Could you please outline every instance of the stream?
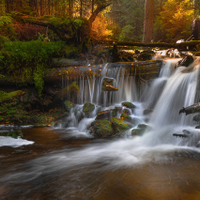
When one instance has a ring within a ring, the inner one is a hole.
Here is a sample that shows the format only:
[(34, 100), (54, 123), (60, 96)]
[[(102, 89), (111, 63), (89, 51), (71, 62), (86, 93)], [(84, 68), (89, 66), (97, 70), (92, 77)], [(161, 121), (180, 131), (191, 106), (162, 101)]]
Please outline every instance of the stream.
[[(31, 199), (44, 200), (48, 199), (101, 200), (117, 200), (126, 199), (163, 200), (174, 199), (195, 200), (200, 199), (200, 150), (198, 146), (200, 139), (200, 129), (195, 129), (196, 123), (192, 120), (194, 114), (187, 116), (178, 113), (180, 109), (193, 104), (199, 100), (199, 62), (196, 63), (193, 72), (183, 74), (184, 66), (175, 69), (175, 65), (179, 59), (170, 59), (165, 61), (161, 69), (159, 77), (144, 85), (138, 91), (135, 81), (135, 76), (123, 77), (122, 68), (108, 69), (105, 64), (101, 77), (113, 77), (115, 86), (120, 91), (110, 93), (101, 91), (100, 86), (102, 79), (96, 79), (84, 81), (80, 79), (81, 95), (84, 101), (71, 110), (70, 115), (52, 127), (23, 129), (24, 138), (15, 140), (7, 137), (0, 137), (0, 199), (6, 200), (17, 199), (24, 200)], [(130, 130), (124, 132), (120, 138), (102, 139), (94, 139), (87, 128), (95, 119), (96, 113), (100, 106), (102, 110), (108, 110), (120, 105), (124, 101), (131, 101), (136, 107), (130, 116), (135, 121), (134, 128), (141, 124), (145, 124), (149, 126), (143, 136), (133, 136)], [(80, 121), (76, 120), (86, 100), (96, 104), (95, 110), (88, 118), (84, 118)], [(188, 138), (173, 137), (174, 133), (182, 134), (183, 130), (187, 130)], [(145, 109), (152, 109), (153, 113), (144, 114)]]

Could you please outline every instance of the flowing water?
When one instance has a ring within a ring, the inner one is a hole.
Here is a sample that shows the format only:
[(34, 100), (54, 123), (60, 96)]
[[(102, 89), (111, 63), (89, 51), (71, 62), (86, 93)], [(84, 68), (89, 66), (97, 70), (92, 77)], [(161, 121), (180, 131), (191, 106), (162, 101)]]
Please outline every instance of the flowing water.
[[(175, 69), (175, 63), (180, 59), (171, 59), (164, 62), (158, 78), (148, 83), (138, 90), (136, 76), (125, 76), (123, 67), (110, 68), (106, 65), (102, 68), (102, 76), (88, 79), (77, 78), (81, 91), (79, 102), (70, 112), (69, 116), (58, 123), (51, 129), (28, 129), (24, 131), (26, 140), (36, 142), (31, 145), (16, 148), (6, 147), (0, 147), (0, 150), (4, 150), (0, 155), (1, 162), (0, 169), (0, 199), (93, 199), (97, 200), (136, 199), (200, 199), (200, 151), (197, 147), (200, 140), (200, 130), (193, 128), (197, 125), (192, 121), (193, 116), (179, 115), (179, 110), (198, 101), (199, 93), (199, 66), (198, 62), (191, 73), (183, 73), (185, 66)], [(130, 110), (131, 116), (134, 121), (133, 128), (140, 124), (146, 124), (150, 127), (142, 137), (131, 135), (131, 130), (124, 132), (122, 138), (109, 140), (92, 138), (87, 129), (91, 122), (95, 120), (96, 113), (100, 110), (112, 109), (123, 101), (131, 101), (136, 107), (135, 111)], [(119, 92), (103, 92), (100, 87), (104, 77), (114, 78), (114, 86), (119, 88)], [(83, 104), (86, 100), (95, 104), (95, 109), (89, 118), (81, 119)], [(181, 134), (184, 129), (188, 132), (188, 138), (173, 137), (173, 133)], [(143, 114), (146, 109), (152, 109), (153, 113)]]

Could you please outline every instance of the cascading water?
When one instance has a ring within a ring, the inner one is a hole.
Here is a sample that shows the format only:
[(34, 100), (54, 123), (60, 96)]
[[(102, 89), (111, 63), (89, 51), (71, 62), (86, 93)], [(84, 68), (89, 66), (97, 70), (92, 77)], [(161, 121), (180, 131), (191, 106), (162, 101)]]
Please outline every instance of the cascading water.
[[(153, 80), (149, 86), (147, 83), (143, 90), (139, 92), (144, 94), (140, 98), (136, 85), (135, 76), (125, 76), (125, 68), (119, 65), (114, 68), (109, 68), (108, 65), (103, 66), (100, 78), (93, 76), (86, 79), (80, 79), (79, 85), (82, 99), (96, 104), (95, 109), (89, 118), (84, 118), (80, 120), (80, 115), (83, 115), (82, 112), (83, 105), (78, 105), (73, 108), (69, 117), (66, 119), (67, 123), (64, 127), (77, 128), (78, 132), (85, 133), (89, 136), (87, 129), (91, 122), (95, 120), (96, 114), (100, 111), (108, 109), (112, 109), (116, 106), (120, 106), (121, 101), (129, 101), (135, 104), (136, 108), (133, 113), (130, 109), (132, 119), (137, 119), (137, 123), (131, 125), (136, 128), (138, 124), (148, 124), (151, 128), (146, 131), (146, 135), (140, 139), (145, 145), (149, 145), (151, 146), (163, 144), (196, 145), (198, 141), (198, 130), (194, 129), (194, 124), (192, 120), (193, 116), (189, 116), (179, 115), (179, 110), (184, 107), (194, 104), (195, 100), (199, 75), (199, 65), (197, 64), (193, 72), (185, 73), (183, 71), (186, 67), (180, 67), (175, 70), (175, 64), (181, 59), (170, 59), (165, 61), (160, 71), (159, 77)], [(110, 92), (102, 90), (103, 78), (113, 78), (114, 87), (116, 87), (120, 90)], [(193, 133), (194, 137), (182, 138), (177, 138), (173, 137), (173, 133), (180, 133), (185, 129)], [(145, 116), (142, 112), (146, 109), (153, 109), (153, 113)], [(144, 100), (139, 102), (139, 98)]]
[[(185, 67), (174, 69), (174, 64), (176, 60), (167, 60), (160, 73), (159, 77), (144, 88), (140, 93), (144, 92), (146, 95), (139, 96), (136, 88), (135, 77), (126, 77), (123, 73), (124, 68), (120, 66), (112, 69), (105, 66), (100, 77), (92, 77), (92, 82), (82, 77), (77, 78), (80, 88), (81, 104), (86, 100), (95, 103), (95, 110), (90, 114), (88, 118), (84, 117), (82, 112), (83, 104), (77, 105), (71, 109), (69, 117), (65, 118), (62, 128), (58, 125), (53, 128), (63, 129), (64, 134), (69, 134), (78, 136), (83, 135), (87, 137), (91, 136), (87, 131), (88, 127), (95, 117), (99, 110), (112, 109), (115, 105), (120, 106), (121, 101), (129, 100), (136, 106), (135, 110), (131, 113), (130, 117), (137, 120), (137, 124), (132, 124), (134, 129), (139, 124), (148, 124), (149, 128), (143, 136), (130, 136), (131, 131), (127, 132), (126, 137), (111, 141), (97, 140), (89, 144), (83, 148), (76, 148), (70, 149), (66, 147), (58, 151), (53, 152), (31, 161), (19, 172), (7, 174), (0, 179), (0, 184), (4, 183), (22, 188), (28, 183), (37, 191), (40, 184), (45, 183), (45, 190), (48, 192), (49, 185), (43, 180), (54, 180), (52, 177), (60, 181), (57, 187), (55, 183), (51, 189), (55, 187), (55, 191), (61, 191), (60, 195), (65, 199), (82, 199), (76, 196), (78, 192), (83, 195), (80, 191), (84, 191), (84, 196), (91, 191), (85, 192), (84, 185), (88, 184), (86, 189), (90, 189), (98, 179), (102, 179), (101, 188), (99, 188), (99, 183), (93, 195), (97, 195), (98, 191), (104, 190), (107, 185), (113, 185), (114, 182), (120, 182), (120, 186), (116, 189), (121, 189), (121, 185), (123, 181), (116, 179), (119, 175), (118, 171), (122, 170), (122, 176), (128, 172), (127, 167), (134, 171), (136, 168), (136, 175), (129, 173), (132, 182), (137, 185), (140, 181), (138, 189), (143, 191), (143, 184), (150, 179), (152, 183), (156, 175), (159, 178), (154, 186), (156, 189), (156, 194), (161, 190), (160, 185), (164, 184), (160, 180), (168, 171), (168, 165), (177, 166), (174, 173), (169, 172), (169, 180), (165, 181), (163, 188), (168, 187), (173, 192), (178, 184), (170, 185), (174, 175), (177, 180), (184, 180), (180, 176), (178, 172), (182, 166), (176, 164), (181, 160), (186, 161), (184, 154), (194, 156), (196, 152), (200, 153), (199, 149), (195, 147), (200, 139), (198, 129), (195, 129), (192, 120), (192, 116), (179, 115), (179, 110), (183, 107), (193, 104), (198, 96), (197, 88), (199, 80), (199, 64), (195, 66), (192, 72), (188, 73), (184, 73)], [(102, 86), (101, 84), (104, 77), (114, 78), (114, 86), (118, 87), (119, 91), (109, 93), (101, 90)], [(145, 166), (151, 172), (154, 167), (163, 166), (167, 166), (162, 173), (155, 172), (155, 176), (146, 176)], [(180, 133), (184, 130), (190, 133), (188, 138), (175, 138), (172, 133)], [(149, 108), (150, 103), (153, 112), (146, 115), (143, 114), (145, 109)], [(80, 180), (83, 180), (84, 174), (88, 181), (83, 181), (83, 186), (79, 189)], [(145, 174), (138, 182), (137, 174)], [(118, 175), (110, 178), (110, 174), (116, 171)], [(94, 182), (91, 182), (92, 174), (95, 174)], [(102, 195), (100, 199), (110, 199), (110, 196), (106, 198)], [(127, 188), (127, 183), (124, 179), (125, 184), (122, 189)], [(163, 88), (157, 93), (154, 91), (159, 88)], [(28, 189), (22, 193), (26, 196)], [(142, 102), (138, 99), (146, 97)], [(148, 191), (153, 191), (151, 186)], [(147, 197), (147, 198), (152, 194), (149, 192)], [(192, 165), (188, 170), (191, 172)], [(43, 184), (41, 191), (43, 195)], [(72, 196), (70, 191), (74, 191)], [(146, 199), (143, 195), (141, 199)], [(165, 199), (175, 199), (166, 197)], [(196, 173), (200, 169), (196, 169)], [(88, 195), (85, 199), (89, 199)], [(185, 165), (188, 165), (189, 160)]]

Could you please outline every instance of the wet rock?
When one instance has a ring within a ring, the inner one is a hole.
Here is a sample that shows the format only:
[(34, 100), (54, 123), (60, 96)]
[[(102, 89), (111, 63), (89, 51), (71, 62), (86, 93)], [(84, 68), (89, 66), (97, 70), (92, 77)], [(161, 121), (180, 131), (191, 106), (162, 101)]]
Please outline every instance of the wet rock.
[(122, 113), (123, 111), (123, 114), (127, 115), (131, 115), (131, 111), (128, 109), (123, 109)]
[(120, 117), (123, 121), (124, 120), (128, 122), (131, 122), (132, 120), (132, 119), (129, 115), (123, 114), (122, 113)]
[(94, 104), (88, 102), (86, 103), (85, 103), (83, 107), (83, 111), (88, 118), (89, 116), (92, 112), (93, 112), (95, 108)]
[(136, 106), (130, 102), (124, 102), (123, 101), (122, 106), (132, 109), (136, 108)]
[(114, 132), (115, 133), (120, 133), (125, 131), (131, 128), (131, 125), (126, 123), (124, 120), (112, 117), (110, 121), (111, 121)]
[(145, 124), (139, 124), (137, 127), (137, 128), (142, 129), (147, 129), (149, 126)]
[(138, 56), (137, 54), (137, 57), (136, 57), (138, 61), (143, 61), (152, 60), (152, 55), (154, 55), (154, 52), (150, 52), (144, 51), (145, 52), (141, 52)]
[(193, 56), (189, 55), (186, 55), (185, 57), (176, 64), (176, 67), (182, 66), (186, 66), (187, 67), (194, 62), (194, 60)]
[(200, 125), (199, 125), (194, 128), (196, 129), (200, 129)]
[(147, 115), (153, 112), (153, 110), (151, 109), (145, 109), (143, 112), (144, 115)]
[(181, 134), (174, 133), (173, 135), (174, 137), (178, 137), (187, 138), (188, 136), (189, 135)]
[(199, 115), (195, 115), (193, 118), (193, 121), (198, 122), (200, 122), (200, 114), (197, 114)]
[(194, 104), (185, 108), (184, 107), (179, 111), (179, 115), (181, 113), (185, 113), (187, 115), (200, 112), (200, 103), (195, 103), (197, 104)]
[(95, 120), (109, 120), (111, 117), (111, 111), (109, 110), (105, 110), (107, 111), (103, 111), (98, 114), (97, 115)]
[(102, 90), (107, 91), (118, 91), (118, 88), (115, 87), (111, 85), (105, 85), (102, 89)]
[(190, 137), (191, 134), (190, 131), (184, 129), (183, 131), (182, 129), (183, 134), (180, 134), (174, 133), (173, 136), (178, 137), (180, 137), (185, 138)]
[(145, 130), (136, 128), (132, 130), (131, 133), (132, 136), (142, 136), (144, 134)]
[(98, 120), (96, 121), (95, 121), (91, 123), (92, 131), (93, 134), (98, 137), (109, 137), (115, 134), (114, 133), (112, 126), (112, 122), (111, 122), (107, 120)]
[(189, 135), (187, 134), (191, 134), (190, 131), (183, 129), (185, 130), (182, 130), (183, 133)]
[(113, 79), (109, 78), (105, 78), (103, 79), (103, 83), (102, 90), (105, 91), (116, 91), (119, 89), (115, 87), (113, 85)]
[(112, 110), (112, 117), (117, 117), (118, 113), (121, 113), (122, 109), (122, 107), (114, 107), (116, 108)]
[(138, 128), (133, 129), (131, 133), (132, 136), (142, 136), (144, 134), (148, 127), (149, 128), (151, 127), (145, 124), (140, 124), (136, 127)]

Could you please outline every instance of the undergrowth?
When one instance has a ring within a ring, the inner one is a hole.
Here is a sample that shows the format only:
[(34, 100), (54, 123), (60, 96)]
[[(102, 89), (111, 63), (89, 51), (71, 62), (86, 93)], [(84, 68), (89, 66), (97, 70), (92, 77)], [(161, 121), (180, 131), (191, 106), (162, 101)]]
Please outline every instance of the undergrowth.
[(0, 74), (5, 75), (12, 75), (17, 83), (20, 77), (20, 82), (25, 82), (34, 83), (36, 88), (38, 91), (39, 95), (41, 95), (43, 88), (44, 82), (44, 78), (46, 71), (49, 67), (53, 58), (58, 57), (68, 57), (72, 51), (77, 53), (78, 49), (72, 46), (67, 46), (63, 41), (53, 42), (44, 42), (39, 40), (33, 41), (23, 42), (19, 41), (15, 42), (12, 42), (2, 37), (2, 43), (0, 49)]

